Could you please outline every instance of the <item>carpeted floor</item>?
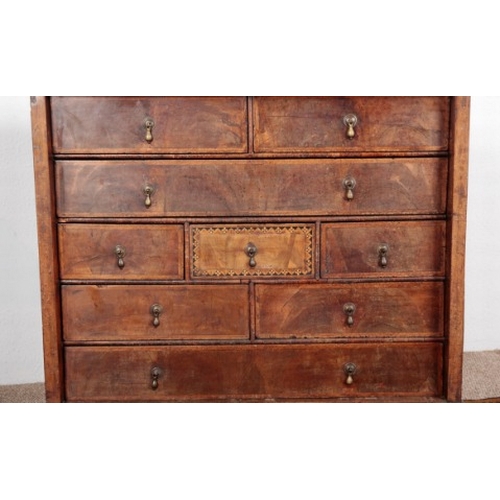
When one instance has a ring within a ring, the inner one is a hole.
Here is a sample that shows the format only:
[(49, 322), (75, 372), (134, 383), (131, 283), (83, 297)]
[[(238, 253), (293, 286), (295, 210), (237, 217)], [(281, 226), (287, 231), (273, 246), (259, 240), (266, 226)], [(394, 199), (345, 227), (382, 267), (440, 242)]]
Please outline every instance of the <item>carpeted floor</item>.
[[(463, 400), (473, 402), (500, 402), (500, 349), (495, 351), (469, 352), (464, 352), (463, 375)], [(0, 403), (45, 403), (44, 383), (36, 383), (34, 384), (10, 385), (0, 385)]]
[(464, 401), (489, 401), (500, 402), (500, 350), (493, 351), (469, 352), (464, 352), (463, 373), (463, 386), (462, 391)]

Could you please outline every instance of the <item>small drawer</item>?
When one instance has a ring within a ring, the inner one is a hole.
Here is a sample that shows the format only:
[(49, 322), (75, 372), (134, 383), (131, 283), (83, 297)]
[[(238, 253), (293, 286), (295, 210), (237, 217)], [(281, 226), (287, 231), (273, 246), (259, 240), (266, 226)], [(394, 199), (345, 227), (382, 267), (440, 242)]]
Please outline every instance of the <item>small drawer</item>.
[(128, 286), (116, 285), (97, 286), (91, 285), (67, 285), (62, 287), (63, 333), (65, 341), (110, 341), (179, 340), (202, 339), (206, 340), (225, 339), (249, 339), (249, 321), (248, 288), (243, 285), (216, 286), (210, 285), (172, 285), (168, 286), (154, 285), (132, 285)]
[(192, 266), (191, 273), (194, 278), (211, 277), (310, 277), (314, 275), (314, 226), (310, 225), (281, 224), (277, 225), (259, 225), (253, 226), (237, 225), (191, 225), (191, 239), (192, 251), (191, 258)]
[(245, 97), (51, 97), (51, 115), (54, 153), (59, 154), (83, 154), (212, 153), (241, 153), (247, 151), (247, 101)]
[(448, 142), (450, 113), (450, 101), (448, 97), (258, 97), (254, 99), (255, 151), (260, 152), (386, 152), (446, 151), (449, 146)]
[(383, 222), (351, 223), (340, 223), (324, 224), (322, 228), (321, 251), (321, 275), (325, 278), (348, 278), (353, 277), (362, 278), (375, 276), (382, 277), (444, 277), (445, 270), (446, 221), (385, 221)]
[(115, 280), (162, 279), (184, 279), (184, 230), (182, 225), (111, 224), (80, 224), (66, 223), (58, 226), (60, 257), (60, 274), (62, 279), (111, 279)]
[(70, 401), (178, 401), (298, 400), (340, 398), (381, 398), (400, 397), (417, 398), (442, 397), (442, 344), (430, 343), (390, 343), (339, 345), (328, 344), (203, 346), (133, 347), (66, 347), (65, 352), (66, 399)]
[(290, 338), (300, 339), (311, 338), (421, 338), (439, 337), (443, 336), (444, 320), (443, 316), (444, 292), (443, 284), (438, 282), (409, 283), (361, 283), (354, 285), (307, 284), (273, 285), (256, 284), (256, 337), (263, 339)]

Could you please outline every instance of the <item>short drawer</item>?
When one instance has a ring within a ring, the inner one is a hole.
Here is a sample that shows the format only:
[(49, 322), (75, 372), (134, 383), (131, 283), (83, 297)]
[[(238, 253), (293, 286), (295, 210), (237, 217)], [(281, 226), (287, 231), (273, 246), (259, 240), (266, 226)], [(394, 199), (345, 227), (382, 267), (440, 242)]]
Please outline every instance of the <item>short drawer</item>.
[(210, 277), (311, 277), (314, 273), (314, 225), (279, 224), (277, 225), (257, 225), (253, 226), (239, 225), (191, 225), (191, 273), (194, 278)]
[(146, 401), (287, 400), (326, 399), (331, 398), (396, 397), (425, 398), (442, 396), (442, 347), (440, 343), (379, 343), (344, 345), (270, 345), (131, 347), (69, 347), (65, 349), (66, 371), (66, 396), (68, 401)]
[(262, 152), (372, 152), (444, 151), (448, 149), (449, 143), (450, 99), (447, 97), (274, 97), (258, 97), (254, 99), (255, 151)]
[(248, 288), (243, 285), (216, 286), (208, 285), (191, 286), (179, 285), (131, 285), (127, 286), (115, 285), (100, 286), (86, 285), (67, 285), (62, 287), (63, 331), (65, 341), (103, 341), (221, 339), (249, 339), (249, 321)]
[(212, 152), (239, 153), (247, 151), (247, 102), (245, 97), (52, 97), (50, 102), (54, 153), (65, 154), (183, 153), (208, 153)]
[(60, 256), (60, 277), (64, 279), (184, 279), (184, 230), (182, 225), (111, 224), (77, 224), (70, 223), (58, 225)]
[(445, 271), (446, 221), (383, 221), (385, 222), (341, 223), (324, 224), (322, 228), (321, 249), (321, 274), (323, 278), (354, 277), (444, 277)]
[(398, 159), (290, 160), (262, 160), (242, 161), (214, 160), (197, 161), (191, 160), (151, 161), (56, 161), (57, 210), (60, 217), (106, 217), (110, 216), (131, 217), (191, 216), (304, 215), (426, 214), (445, 213), (448, 159), (444, 158), (402, 158)]
[(256, 285), (256, 337), (263, 339), (292, 338), (296, 339), (315, 338), (418, 338), (442, 337), (444, 330), (444, 288), (441, 282), (388, 282), (386, 283), (325, 284)]

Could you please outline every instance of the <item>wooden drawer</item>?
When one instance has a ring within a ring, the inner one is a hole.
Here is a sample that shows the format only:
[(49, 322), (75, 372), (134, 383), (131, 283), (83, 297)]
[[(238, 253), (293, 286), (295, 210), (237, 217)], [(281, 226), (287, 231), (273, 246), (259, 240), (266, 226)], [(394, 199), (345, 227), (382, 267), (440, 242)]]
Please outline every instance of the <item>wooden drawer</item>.
[(354, 285), (342, 284), (336, 285), (324, 284), (256, 285), (256, 337), (264, 339), (279, 338), (360, 338), (364, 337), (393, 338), (438, 337), (443, 336), (444, 320), (443, 315), (444, 293), (443, 283), (436, 282), (408, 283), (362, 283)]
[(446, 226), (445, 221), (383, 221), (385, 222), (335, 223), (322, 225), (321, 252), (322, 257), (321, 274), (323, 278), (372, 277), (442, 277), (445, 273)]
[(132, 285), (128, 286), (114, 285), (101, 286), (85, 285), (67, 285), (62, 287), (63, 328), (65, 341), (183, 340), (198, 339), (249, 339), (248, 287), (241, 285), (216, 286), (210, 285), (172, 285), (168, 286), (156, 285)]
[(184, 230), (182, 225), (111, 224), (68, 224), (58, 225), (60, 257), (60, 274), (63, 279), (184, 279)]
[(310, 277), (314, 275), (314, 226), (310, 225), (278, 224), (280, 225), (257, 225), (253, 226), (241, 225), (191, 225), (192, 265), (191, 272), (193, 277)]
[[(245, 97), (52, 97), (50, 102), (54, 153), (59, 154), (70, 154), (93, 153), (97, 154), (156, 153), (238, 153), (247, 152), (247, 102)], [(153, 125), (149, 138), (146, 120), (152, 120)]]
[[(69, 347), (65, 349), (66, 398), (70, 401), (115, 401), (258, 400), (317, 399), (348, 397), (438, 397), (442, 395), (442, 347), (440, 343), (381, 343), (377, 344), (327, 345), (270, 345), (131, 347)], [(349, 381), (348, 367), (354, 365), (354, 373)]]
[[(256, 152), (370, 152), (447, 151), (449, 144), (450, 100), (446, 97), (257, 97), (254, 101), (255, 147)], [(348, 137), (349, 127), (343, 120), (350, 115), (356, 116), (356, 124), (352, 130), (353, 137)]]
[[(311, 215), (416, 214), (441, 214), (446, 211), (447, 158), (401, 158), (397, 159), (303, 160), (177, 161), (104, 161), (100, 162), (60, 161), (56, 163), (57, 209), (60, 217), (105, 217), (109, 216), (132, 217), (188, 216)], [(349, 198), (349, 182), (354, 184)], [(151, 195), (145, 195), (148, 188)]]

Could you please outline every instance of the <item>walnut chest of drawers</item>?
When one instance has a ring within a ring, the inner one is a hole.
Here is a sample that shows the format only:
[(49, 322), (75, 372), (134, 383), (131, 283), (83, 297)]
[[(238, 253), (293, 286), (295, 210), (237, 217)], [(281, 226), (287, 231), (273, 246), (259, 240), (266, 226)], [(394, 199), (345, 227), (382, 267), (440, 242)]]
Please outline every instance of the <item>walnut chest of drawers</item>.
[(463, 296), (469, 117), (469, 97), (32, 97), (32, 120), (42, 294), (47, 401), (385, 401), (460, 401), (463, 339)]

